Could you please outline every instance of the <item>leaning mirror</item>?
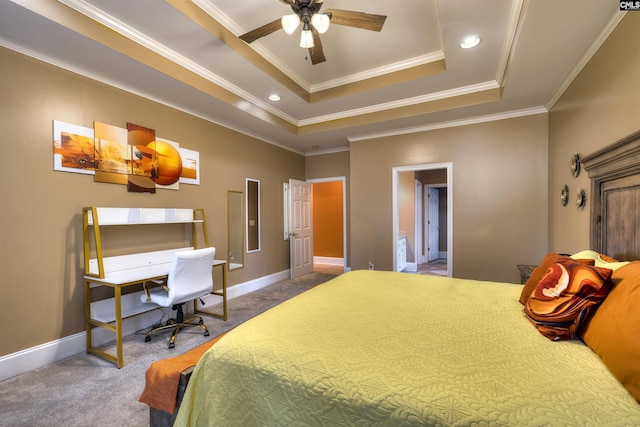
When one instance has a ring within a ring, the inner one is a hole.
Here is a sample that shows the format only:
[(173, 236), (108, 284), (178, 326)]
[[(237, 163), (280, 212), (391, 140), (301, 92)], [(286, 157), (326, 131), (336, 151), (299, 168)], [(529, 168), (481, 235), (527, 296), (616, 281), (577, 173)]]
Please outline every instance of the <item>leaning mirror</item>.
[(228, 207), (227, 211), (228, 233), (228, 244), (227, 265), (229, 271), (244, 267), (243, 254), (243, 197), (243, 192), (239, 191), (228, 191)]
[(247, 253), (260, 251), (260, 181), (258, 180), (246, 178), (246, 247)]

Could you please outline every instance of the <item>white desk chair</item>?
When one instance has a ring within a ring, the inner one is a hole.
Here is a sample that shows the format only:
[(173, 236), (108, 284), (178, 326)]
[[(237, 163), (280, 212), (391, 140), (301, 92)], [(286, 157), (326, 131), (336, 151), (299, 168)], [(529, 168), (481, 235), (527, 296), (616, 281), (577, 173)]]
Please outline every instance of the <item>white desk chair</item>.
[(167, 329), (174, 329), (168, 345), (170, 349), (175, 347), (176, 334), (185, 326), (198, 326), (204, 330), (204, 335), (209, 337), (209, 332), (200, 316), (194, 316), (184, 319), (183, 304), (210, 293), (213, 287), (212, 266), (216, 248), (211, 247), (190, 251), (175, 252), (168, 276), (166, 286), (161, 286), (148, 290), (145, 283), (145, 294), (141, 295), (141, 302), (154, 303), (163, 307), (171, 307), (178, 312), (175, 319), (170, 319), (163, 325), (150, 329), (145, 336), (145, 342), (151, 341), (151, 334), (157, 331)]

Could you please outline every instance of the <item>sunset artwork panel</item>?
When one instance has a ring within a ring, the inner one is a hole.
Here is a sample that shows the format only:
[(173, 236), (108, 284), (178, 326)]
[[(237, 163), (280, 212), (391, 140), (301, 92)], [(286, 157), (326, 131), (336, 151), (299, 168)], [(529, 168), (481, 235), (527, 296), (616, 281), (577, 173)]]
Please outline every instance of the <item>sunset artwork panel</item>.
[(152, 178), (155, 169), (156, 159), (156, 155), (155, 150), (148, 148), (147, 145), (155, 140), (155, 130), (131, 123), (126, 124), (128, 133), (127, 140), (132, 150), (131, 164), (132, 166), (131, 172), (128, 177), (127, 188), (129, 192), (151, 193), (155, 193), (156, 187), (155, 183)]
[(175, 190), (179, 190), (179, 180), (183, 167), (183, 162), (180, 154), (179, 143), (173, 142), (165, 139), (158, 138), (147, 145), (155, 151), (157, 160), (157, 170), (152, 179), (156, 182), (157, 188)]
[(53, 121), (54, 170), (77, 173), (90, 174), (94, 174), (96, 166), (94, 134), (94, 130), (90, 128), (79, 126), (58, 121)]
[(180, 155), (182, 159), (182, 171), (180, 177), (179, 182), (183, 184), (200, 185), (200, 172), (199, 167), (200, 163), (199, 158), (199, 152), (191, 150), (184, 148), (180, 148)]
[(127, 184), (127, 176), (130, 172), (131, 154), (131, 148), (128, 144), (127, 129), (114, 126), (99, 122), (94, 122), (94, 126), (96, 153), (97, 164), (95, 178), (95, 182), (102, 182), (120, 184)]

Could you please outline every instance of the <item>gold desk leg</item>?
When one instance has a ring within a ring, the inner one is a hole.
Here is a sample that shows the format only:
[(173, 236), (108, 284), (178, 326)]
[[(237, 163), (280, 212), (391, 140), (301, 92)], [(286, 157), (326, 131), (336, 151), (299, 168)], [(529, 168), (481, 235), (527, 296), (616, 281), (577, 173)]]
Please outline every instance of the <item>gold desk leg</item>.
[(222, 264), (222, 273), (223, 281), (222, 285), (223, 303), (223, 320), (226, 321), (227, 319), (227, 297), (226, 293), (227, 283), (227, 271), (226, 264)]
[(123, 366), (123, 348), (122, 325), (122, 318), (121, 295), (121, 287), (117, 286), (114, 288), (115, 300), (115, 315), (116, 319), (115, 321), (116, 327), (115, 331), (116, 335), (116, 364), (119, 369)]
[(90, 289), (90, 282), (87, 280), (85, 280), (85, 311), (86, 333), (86, 350), (88, 354), (92, 348), (92, 326), (90, 322), (91, 316), (91, 307), (90, 300), (91, 302)]
[(221, 319), (226, 321), (228, 313), (227, 310), (227, 299), (226, 290), (227, 286), (226, 263), (213, 265), (213, 268), (220, 266), (222, 269), (222, 291), (212, 291), (211, 294), (215, 295), (222, 296), (223, 300), (223, 313), (215, 313), (198, 309), (198, 299), (194, 299), (194, 314), (201, 314)]
[[(93, 354), (116, 365), (120, 369), (123, 365), (122, 340), (121, 298), (121, 291), (120, 287), (114, 287), (114, 300), (116, 308), (116, 317), (115, 325), (91, 319), (91, 296), (90, 294), (91, 280), (85, 280), (85, 294), (86, 332), (86, 353)], [(115, 332), (116, 338), (117, 351), (116, 356), (99, 349), (93, 347), (92, 336), (93, 327), (100, 327)]]

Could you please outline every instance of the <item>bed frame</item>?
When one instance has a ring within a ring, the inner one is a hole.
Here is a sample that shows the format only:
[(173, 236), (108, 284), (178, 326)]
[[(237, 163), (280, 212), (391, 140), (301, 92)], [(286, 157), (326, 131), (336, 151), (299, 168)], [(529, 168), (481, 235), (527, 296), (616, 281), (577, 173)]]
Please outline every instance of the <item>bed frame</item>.
[(173, 414), (151, 407), (150, 408), (150, 427), (172, 427), (175, 421), (189, 380), (196, 366), (191, 366), (180, 373), (179, 385), (177, 393), (176, 406)]

